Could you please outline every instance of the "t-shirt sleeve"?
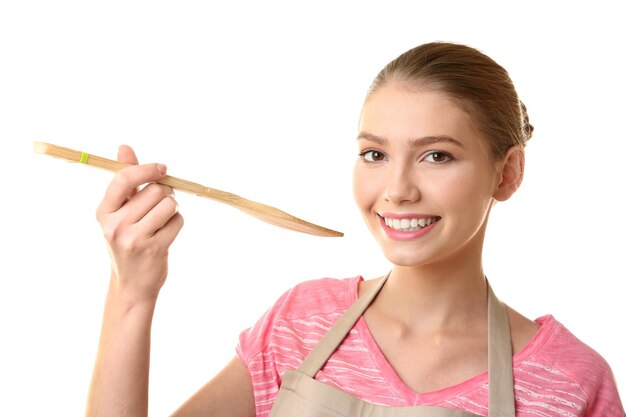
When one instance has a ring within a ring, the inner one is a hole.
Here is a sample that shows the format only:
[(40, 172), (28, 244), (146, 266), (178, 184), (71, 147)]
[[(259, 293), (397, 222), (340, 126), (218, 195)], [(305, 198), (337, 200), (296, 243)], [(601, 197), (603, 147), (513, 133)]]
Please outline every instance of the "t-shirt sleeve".
[(268, 353), (267, 348), (272, 336), (272, 331), (289, 295), (291, 290), (283, 294), (270, 309), (265, 312), (253, 326), (241, 332), (236, 348), (236, 353), (248, 370), (254, 393), (257, 416), (267, 416), (278, 393), (281, 382), (275, 356)]
[(625, 417), (624, 409), (617, 389), (617, 385), (612, 372), (607, 363), (602, 359), (599, 364), (601, 368), (599, 372), (595, 375), (594, 381), (588, 381), (588, 387), (587, 391), (589, 395), (587, 407), (585, 414), (586, 417)]
[(616, 381), (608, 363), (600, 354), (582, 342), (560, 324), (554, 332), (552, 343), (542, 351), (551, 358), (553, 362), (560, 371), (567, 375), (574, 381), (581, 391), (585, 401), (584, 409), (581, 414), (586, 417), (625, 417), (623, 406), (618, 393)]
[(289, 369), (296, 369), (337, 319), (342, 315), (352, 301), (348, 295), (349, 289), (357, 287), (360, 277), (342, 280), (326, 278), (302, 282), (283, 294), (270, 309), (265, 312), (253, 326), (241, 332), (236, 349), (237, 355), (246, 366), (253, 386), (257, 417), (263, 417), (268, 414), (277, 396), (284, 372)]
[(239, 338), (236, 348), (236, 353), (243, 363), (247, 366), (254, 356), (262, 352), (266, 347), (269, 342), (272, 328), (284, 305), (285, 301), (288, 297), (291, 289), (282, 295), (256, 322), (253, 326), (241, 332)]

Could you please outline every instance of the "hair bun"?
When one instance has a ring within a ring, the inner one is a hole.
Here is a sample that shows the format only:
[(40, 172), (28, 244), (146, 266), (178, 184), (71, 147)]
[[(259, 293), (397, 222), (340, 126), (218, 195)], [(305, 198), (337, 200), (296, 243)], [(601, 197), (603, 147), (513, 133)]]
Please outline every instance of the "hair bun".
[(524, 138), (526, 142), (531, 138), (533, 134), (534, 128), (532, 124), (530, 124), (527, 109), (524, 103), (520, 100), (519, 102), (520, 104), (522, 119), (522, 131), (524, 135)]

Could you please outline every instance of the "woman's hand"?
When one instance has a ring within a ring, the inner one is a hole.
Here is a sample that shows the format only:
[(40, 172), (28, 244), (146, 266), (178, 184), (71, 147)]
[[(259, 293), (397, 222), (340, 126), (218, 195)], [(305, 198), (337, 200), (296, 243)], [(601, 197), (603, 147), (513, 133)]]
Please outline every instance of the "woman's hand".
[(167, 276), (169, 247), (179, 232), (183, 224), (171, 187), (155, 183), (165, 176), (166, 166), (158, 164), (139, 165), (132, 149), (127, 146), (120, 146), (118, 153), (118, 160), (132, 165), (118, 172), (110, 184), (97, 211), (97, 217), (108, 243), (112, 266), (111, 280), (106, 302), (98, 351), (90, 388), (86, 415), (93, 416), (129, 415), (138, 416), (147, 416), (151, 323), (158, 294)]
[[(167, 276), (169, 247), (183, 226), (182, 216), (178, 213), (171, 187), (155, 183), (165, 176), (165, 166), (157, 164), (138, 165), (137, 159), (131, 147), (121, 146), (118, 152), (118, 160), (132, 165), (118, 172), (110, 184), (97, 211), (97, 217), (108, 243), (112, 266), (112, 278), (105, 306), (101, 335), (87, 403), (86, 415), (92, 417), (129, 415), (143, 417), (148, 416), (148, 390), (150, 355), (151, 324), (158, 294)], [(237, 357), (226, 368), (179, 409), (176, 416), (254, 416), (255, 412), (253, 389), (245, 366)]]
[[(165, 176), (166, 166), (156, 163), (139, 165), (133, 149), (122, 144), (118, 151), (118, 161), (133, 165), (118, 172), (110, 184), (96, 214), (108, 244), (112, 265), (112, 285), (125, 294), (130, 302), (154, 301), (167, 276), (169, 247), (183, 226), (183, 218), (178, 212), (172, 188), (155, 182)], [(144, 188), (138, 188), (143, 184), (147, 184)]]

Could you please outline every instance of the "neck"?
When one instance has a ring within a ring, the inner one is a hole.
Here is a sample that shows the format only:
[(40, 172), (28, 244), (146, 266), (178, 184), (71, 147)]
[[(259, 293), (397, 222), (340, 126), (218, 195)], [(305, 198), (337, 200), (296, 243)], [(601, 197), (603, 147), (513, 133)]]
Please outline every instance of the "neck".
[(473, 324), (484, 326), (487, 312), (487, 298), (486, 283), (481, 262), (481, 245), (451, 258), (433, 264), (414, 266), (395, 266), (385, 286), (375, 301), (381, 309), (408, 328), (421, 331), (436, 332), (446, 329), (467, 327)]

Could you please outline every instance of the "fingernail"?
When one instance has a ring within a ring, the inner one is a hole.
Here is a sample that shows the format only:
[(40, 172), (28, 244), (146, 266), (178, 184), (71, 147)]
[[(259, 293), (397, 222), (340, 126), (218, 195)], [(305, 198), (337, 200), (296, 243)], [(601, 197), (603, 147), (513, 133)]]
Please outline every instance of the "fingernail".
[(166, 165), (162, 164), (157, 164), (157, 168), (162, 175), (166, 175), (165, 174), (167, 170), (167, 169)]

